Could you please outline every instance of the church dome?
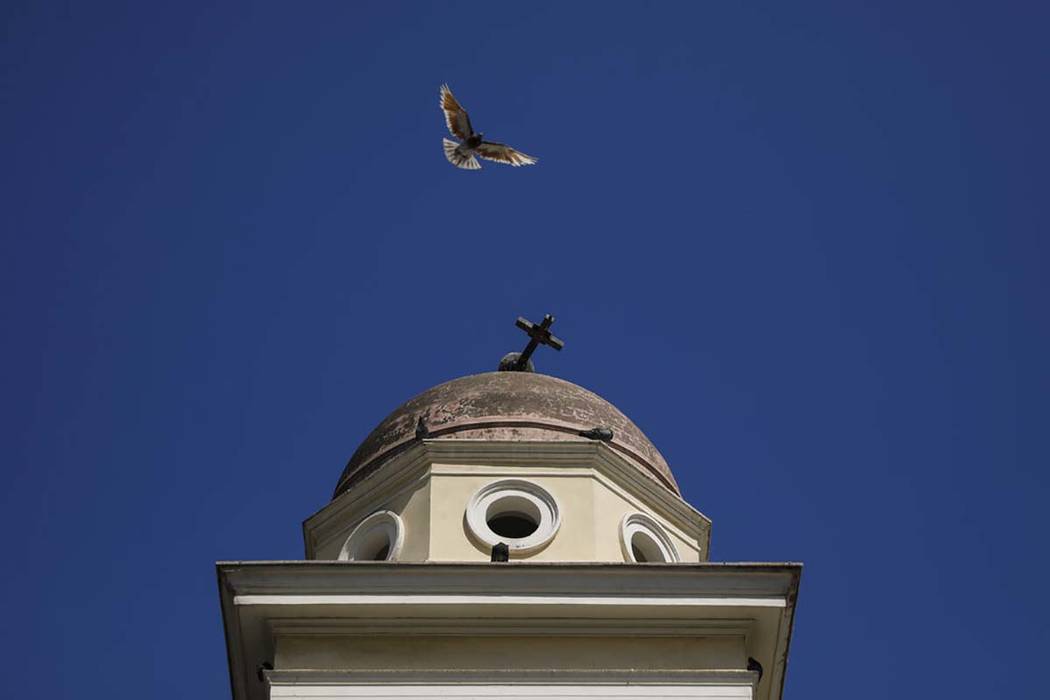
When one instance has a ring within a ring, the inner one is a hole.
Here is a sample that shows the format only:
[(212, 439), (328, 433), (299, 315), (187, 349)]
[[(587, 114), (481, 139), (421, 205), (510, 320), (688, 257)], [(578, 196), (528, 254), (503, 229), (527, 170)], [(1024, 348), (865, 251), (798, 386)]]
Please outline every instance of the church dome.
[(385, 418), (366, 438), (354, 453), (343, 472), (333, 496), (338, 496), (378, 469), (388, 460), (414, 444), (422, 437), (429, 439), (451, 438), (501, 441), (587, 441), (579, 432), (604, 428), (612, 431), (612, 439), (605, 441), (643, 473), (675, 494), (681, 494), (666, 462), (658, 450), (637, 426), (612, 404), (586, 389), (561, 379), (531, 372), (503, 371), (466, 376), (436, 386), (407, 401)]

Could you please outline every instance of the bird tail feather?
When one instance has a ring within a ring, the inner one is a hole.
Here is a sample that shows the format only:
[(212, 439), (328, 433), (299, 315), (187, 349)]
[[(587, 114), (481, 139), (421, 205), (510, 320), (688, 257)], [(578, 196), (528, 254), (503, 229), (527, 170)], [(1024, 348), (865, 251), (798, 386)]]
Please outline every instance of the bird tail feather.
[(481, 167), (475, 156), (469, 151), (465, 153), (459, 150), (460, 144), (443, 137), (443, 146), (445, 155), (449, 162), (458, 167), (463, 169), (474, 170), (480, 169)]

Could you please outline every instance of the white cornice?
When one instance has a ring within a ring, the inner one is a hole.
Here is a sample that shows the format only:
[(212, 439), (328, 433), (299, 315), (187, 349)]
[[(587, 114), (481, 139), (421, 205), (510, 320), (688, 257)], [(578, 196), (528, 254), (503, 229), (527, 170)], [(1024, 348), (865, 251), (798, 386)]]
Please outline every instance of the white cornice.
[(286, 562), (221, 562), (217, 564), (220, 578), (234, 595), (277, 595), (286, 593), (300, 595), (346, 594), (352, 591), (371, 594), (516, 595), (561, 594), (565, 595), (664, 596), (787, 597), (796, 589), (802, 565), (789, 563), (715, 563), (637, 564), (512, 562), (493, 565), (489, 563), (400, 563), (321, 561), (290, 561)]
[(310, 669), (278, 669), (263, 672), (271, 685), (372, 685), (376, 684), (405, 686), (426, 685), (493, 685), (498, 677), (498, 686), (583, 684), (595, 686), (638, 685), (688, 685), (753, 686), (758, 680), (757, 672), (732, 669), (697, 670), (689, 669), (557, 669), (556, 673), (550, 670), (501, 669), (496, 676), (492, 669), (437, 669), (423, 670), (401, 669), (356, 669), (352, 671), (337, 671)]
[[(767, 668), (755, 698), (780, 698), (801, 567), (797, 564), (634, 564), (491, 563), (463, 564), (300, 561), (296, 562), (220, 562), (217, 569), (235, 699), (266, 698), (266, 685), (258, 680), (258, 665), (272, 658), (275, 635), (304, 636), (363, 635), (386, 629), (385, 634), (490, 636), (500, 634), (602, 636), (607, 635), (704, 637), (734, 635), (744, 638), (747, 650)], [(550, 678), (564, 682), (565, 676), (559, 671)], [(395, 676), (373, 681), (385, 685)], [(619, 669), (620, 674), (634, 674), (632, 669)]]
[(239, 595), (234, 598), (234, 605), (241, 606), (388, 606), (393, 605), (475, 607), (496, 606), (500, 608), (528, 607), (533, 615), (539, 609), (546, 606), (603, 607), (650, 607), (669, 608), (756, 607), (785, 608), (786, 600), (778, 597), (667, 597), (649, 598), (618, 596), (566, 596), (450, 595), (339, 595), (335, 594), (309, 595), (280, 594), (276, 595)]

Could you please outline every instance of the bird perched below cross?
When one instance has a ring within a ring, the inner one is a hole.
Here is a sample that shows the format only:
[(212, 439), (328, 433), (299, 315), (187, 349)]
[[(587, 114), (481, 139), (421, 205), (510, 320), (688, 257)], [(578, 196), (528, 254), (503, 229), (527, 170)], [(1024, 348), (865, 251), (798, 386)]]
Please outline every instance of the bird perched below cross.
[(564, 342), (552, 334), (549, 329), (555, 319), (552, 315), (546, 314), (541, 323), (535, 324), (522, 317), (517, 317), (516, 326), (526, 332), (530, 338), (529, 342), (524, 350), (520, 353), (510, 353), (502, 358), (499, 368), (502, 371), (535, 371), (530, 360), (531, 356), (539, 345), (546, 345), (559, 352), (564, 346)]

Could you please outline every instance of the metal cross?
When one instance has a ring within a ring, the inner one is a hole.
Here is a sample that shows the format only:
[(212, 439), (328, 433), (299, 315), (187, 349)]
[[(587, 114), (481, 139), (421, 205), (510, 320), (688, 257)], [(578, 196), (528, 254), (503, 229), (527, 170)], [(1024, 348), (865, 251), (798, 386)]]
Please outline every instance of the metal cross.
[(564, 346), (564, 342), (551, 334), (549, 329), (555, 319), (552, 315), (546, 314), (540, 324), (534, 324), (522, 317), (518, 317), (515, 324), (530, 336), (530, 341), (517, 360), (515, 370), (520, 371), (527, 371), (530, 358), (533, 353), (540, 344), (547, 345), (559, 352)]

